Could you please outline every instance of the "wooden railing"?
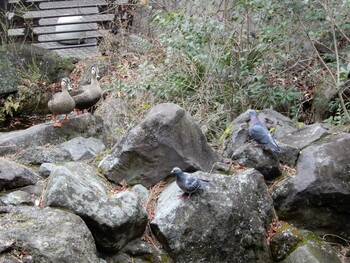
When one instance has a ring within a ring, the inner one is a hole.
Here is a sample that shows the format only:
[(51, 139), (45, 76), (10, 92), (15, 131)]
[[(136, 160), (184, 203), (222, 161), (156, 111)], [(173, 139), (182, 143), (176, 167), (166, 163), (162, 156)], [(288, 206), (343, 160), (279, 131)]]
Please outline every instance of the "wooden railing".
[[(13, 38), (19, 41), (28, 41), (34, 43), (50, 43), (47, 48), (50, 49), (57, 49), (78, 47), (96, 45), (98, 41), (93, 42), (84, 40), (91, 39), (99, 39), (103, 37), (103, 25), (114, 20), (115, 13), (107, 13), (108, 4), (112, 3), (118, 5), (128, 4), (128, 0), (122, 1), (117, 1), (95, 0), (5, 0), (6, 4), (3, 8), (6, 12), (6, 22), (9, 26), (6, 30), (7, 39)], [(60, 44), (64, 40), (68, 40), (72, 41), (77, 40), (77, 44), (64, 45)], [(73, 19), (79, 17), (79, 19)]]

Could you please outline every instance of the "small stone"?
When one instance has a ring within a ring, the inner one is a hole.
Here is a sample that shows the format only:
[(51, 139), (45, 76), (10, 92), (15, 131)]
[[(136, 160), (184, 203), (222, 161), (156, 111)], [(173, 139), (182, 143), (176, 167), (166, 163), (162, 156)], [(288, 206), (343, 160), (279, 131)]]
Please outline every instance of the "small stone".
[(137, 194), (140, 198), (142, 203), (146, 204), (149, 198), (149, 192), (147, 188), (140, 184), (139, 184), (132, 186), (132, 190), (137, 193)]
[(45, 176), (43, 177), (48, 177), (55, 168), (56, 170), (57, 166), (55, 164), (49, 163), (44, 163), (39, 167), (39, 171), (40, 175)]

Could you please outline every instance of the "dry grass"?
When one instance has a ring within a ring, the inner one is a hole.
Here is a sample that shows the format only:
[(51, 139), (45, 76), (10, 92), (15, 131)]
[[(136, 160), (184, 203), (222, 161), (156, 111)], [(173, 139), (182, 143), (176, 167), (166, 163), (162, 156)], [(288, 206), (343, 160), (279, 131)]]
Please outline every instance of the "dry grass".
[(126, 181), (122, 181), (120, 184), (112, 189), (111, 188), (111, 193), (114, 195), (123, 191), (128, 190), (129, 187)]
[(266, 234), (266, 239), (267, 245), (270, 245), (271, 239), (275, 234), (281, 226), (285, 224), (285, 222), (277, 219), (275, 219), (270, 223), (269, 228)]
[(350, 240), (344, 238), (337, 235), (331, 234), (327, 234), (322, 237), (323, 240), (334, 247), (335, 247), (338, 252), (338, 256), (341, 262), (344, 263), (349, 263), (350, 261)]
[(166, 183), (162, 181), (150, 188), (150, 195), (148, 200), (146, 204), (145, 203), (145, 208), (148, 214), (148, 222), (145, 231), (143, 235), (142, 240), (150, 244), (151, 244), (157, 248), (160, 248), (161, 246), (155, 236), (152, 232), (150, 225), (150, 223), (153, 219), (155, 214), (156, 205), (160, 194), (164, 189), (166, 187)]

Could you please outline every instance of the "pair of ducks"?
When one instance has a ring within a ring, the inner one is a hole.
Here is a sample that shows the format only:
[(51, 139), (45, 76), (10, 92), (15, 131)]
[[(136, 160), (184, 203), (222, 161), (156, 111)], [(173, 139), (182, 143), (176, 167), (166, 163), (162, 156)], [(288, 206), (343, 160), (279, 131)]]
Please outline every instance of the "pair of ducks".
[[(57, 93), (53, 95), (51, 99), (48, 103), (48, 107), (53, 114), (54, 127), (61, 126), (63, 122), (68, 122), (67, 115), (75, 109), (76, 109), (77, 115), (96, 104), (100, 99), (102, 95), (102, 91), (99, 84), (98, 79), (100, 78), (99, 71), (97, 67), (91, 67), (91, 82), (89, 85), (85, 85), (81, 87), (77, 90), (70, 93), (68, 92), (73, 90), (70, 80), (67, 78), (62, 78), (61, 85), (62, 91)], [(65, 118), (61, 122), (57, 122), (56, 117), (61, 114), (65, 114)]]

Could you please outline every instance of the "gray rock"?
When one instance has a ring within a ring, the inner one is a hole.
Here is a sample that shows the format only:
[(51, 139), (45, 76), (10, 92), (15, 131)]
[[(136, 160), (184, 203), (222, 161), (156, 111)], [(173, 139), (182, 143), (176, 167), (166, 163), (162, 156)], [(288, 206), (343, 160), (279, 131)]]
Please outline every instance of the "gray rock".
[(0, 207), (1, 218), (0, 219), (0, 240), (7, 244), (7, 250), (2, 252), (1, 257), (11, 256), (11, 251), (15, 250), (20, 251), (26, 251), (28, 261), (31, 257), (32, 262), (52, 263), (50, 262), (71, 262), (94, 263), (99, 262), (96, 253), (96, 249), (92, 235), (81, 218), (71, 213), (62, 210), (49, 208), (40, 209), (35, 207), (15, 207), (8, 206), (4, 207)]
[(77, 137), (65, 142), (58, 145), (44, 146), (39, 146), (32, 148), (27, 149), (19, 156), (19, 160), (24, 163), (32, 164), (53, 163), (59, 163), (71, 161), (81, 161), (90, 160), (94, 158), (101, 152), (106, 149), (102, 141), (92, 137), (86, 138), (81, 137)]
[(86, 138), (81, 137), (77, 137), (73, 139), (63, 143), (59, 146), (69, 153), (73, 161), (79, 161), (88, 160), (94, 158), (100, 153), (105, 150), (105, 146), (102, 141), (92, 137)]
[(344, 237), (350, 239), (350, 183), (349, 170), (350, 156), (347, 151), (350, 147), (350, 134), (338, 134), (340, 135), (330, 136), (319, 141), (304, 149), (301, 153), (296, 169), (297, 171), (295, 176), (287, 177), (282, 181), (276, 184), (272, 195), (276, 209), (281, 219), (288, 221), (298, 227), (308, 229), (313, 231), (320, 235), (327, 234), (336, 234)]
[(110, 263), (130, 263), (130, 261), (135, 262), (144, 263), (148, 262), (157, 263), (173, 263), (172, 259), (169, 257), (165, 251), (150, 244), (140, 240), (134, 240), (127, 244), (118, 254), (114, 255), (110, 255), (105, 257), (106, 261)]
[(28, 185), (35, 184), (37, 181), (36, 175), (31, 171), (25, 167), (18, 164), (16, 162), (10, 161), (4, 158), (0, 158), (0, 190), (6, 189), (10, 189), (22, 187)]
[(69, 209), (82, 217), (91, 231), (95, 239), (97, 246), (104, 250), (111, 251), (117, 251), (131, 240), (142, 235), (147, 223), (147, 214), (136, 194), (129, 191), (121, 192), (113, 196), (110, 191), (107, 181), (86, 164), (80, 163), (67, 163), (65, 166), (56, 168), (51, 174), (48, 180), (46, 192), (44, 198), (44, 205)]
[(271, 251), (273, 258), (275, 262), (294, 263), (304, 262), (305, 263), (340, 263), (339, 259), (336, 252), (331, 245), (328, 244), (316, 236), (310, 231), (300, 230), (284, 222), (276, 231), (272, 237), (270, 243)]
[(302, 126), (296, 130), (278, 137), (279, 140), (283, 143), (291, 146), (300, 150), (323, 138), (329, 134), (328, 130), (325, 129), (321, 124), (317, 123), (315, 123), (315, 124)]
[(39, 171), (40, 175), (45, 176), (43, 177), (48, 177), (53, 170), (57, 168), (58, 167), (54, 164), (50, 163), (42, 163), (39, 168)]
[[(101, 103), (94, 113), (94, 115), (101, 117), (105, 125), (104, 136), (104, 140), (108, 146), (113, 147), (116, 143), (120, 141), (126, 129), (125, 124), (129, 122), (129, 117), (127, 101), (120, 97), (115, 94), (111, 93), (102, 100)], [(90, 82), (90, 76), (89, 79)]]
[(60, 163), (67, 162), (72, 160), (70, 153), (65, 149), (61, 148), (63, 147), (58, 147), (54, 145), (50, 145), (52, 146), (38, 146), (33, 148), (29, 148), (25, 150), (19, 155), (18, 160), (23, 163), (37, 165), (45, 163)]
[(49, 144), (58, 144), (68, 140), (77, 136), (89, 137), (91, 136), (97, 138), (101, 135), (103, 128), (103, 124), (101, 119), (88, 113), (79, 116), (73, 117), (69, 122), (65, 123), (60, 127), (54, 127), (52, 122), (36, 125), (24, 130), (15, 131), (6, 133), (0, 134), (0, 156), (11, 154), (22, 151), (28, 148), (32, 148)]
[[(269, 180), (279, 176), (282, 173), (279, 169), (279, 160), (277, 157), (277, 155), (269, 150), (265, 149), (260, 146), (255, 146), (256, 143), (251, 140), (249, 136), (248, 129), (248, 124), (245, 122), (240, 122), (244, 120), (249, 120), (248, 113), (244, 113), (233, 122), (231, 132), (229, 137), (224, 141), (223, 146), (223, 150), (222, 155), (226, 158), (231, 159), (243, 166), (254, 168), (264, 175), (265, 179)], [(281, 145), (281, 153), (285, 152), (285, 147)], [(242, 118), (246, 116), (248, 118)]]
[(232, 262), (232, 258), (236, 262), (272, 262), (266, 240), (266, 229), (273, 218), (275, 212), (262, 175), (252, 168), (234, 176), (227, 176), (214, 174), (210, 176), (202, 172), (197, 172), (192, 175), (205, 179), (210, 179), (212, 184), (200, 193), (194, 194), (189, 201), (178, 199), (178, 195), (182, 193), (175, 182), (168, 186), (161, 194), (158, 201), (154, 219), (150, 222), (152, 229), (163, 246), (175, 262)]
[(147, 187), (153, 185), (169, 176), (170, 171), (173, 167), (178, 166), (185, 170), (198, 170), (209, 171), (213, 165), (219, 158), (207, 143), (204, 136), (199, 127), (189, 113), (175, 104), (169, 103), (156, 105), (147, 115), (144, 121), (129, 131), (123, 138), (114, 148), (111, 154), (106, 156), (101, 162), (99, 166), (108, 179), (116, 182), (127, 181), (129, 185), (140, 183)]
[[(273, 130), (273, 135), (281, 149), (281, 151), (276, 153), (279, 161), (293, 167), (296, 165), (300, 150), (323, 138), (330, 133), (320, 124), (305, 125), (300, 127), (295, 124), (289, 119), (273, 110), (265, 109), (259, 112), (259, 118), (268, 128)], [(232, 122), (230, 135), (223, 141), (222, 154), (225, 158), (230, 158), (233, 156), (240, 156), (243, 150), (241, 147), (248, 143), (249, 139), (248, 130), (248, 124), (249, 116), (247, 112), (244, 112)], [(265, 164), (260, 164), (258, 158), (255, 157), (254, 148), (248, 153), (254, 155), (250, 159), (256, 159), (252, 162), (247, 162), (249, 163), (248, 167), (252, 167), (257, 169), (260, 167), (266, 166), (266, 158), (270, 158), (271, 162), (269, 166), (273, 166), (273, 172), (276, 168), (276, 162), (275, 158), (268, 157), (267, 153), (265, 159)], [(266, 177), (272, 178), (268, 173), (260, 169), (259, 171)], [(236, 157), (238, 162), (244, 165), (245, 162)]]
[(9, 51), (4, 50), (0, 50), (0, 98), (6, 97), (9, 94), (13, 93), (17, 91), (17, 87), (20, 83), (20, 78), (19, 73), (16, 69), (13, 62), (13, 57)]
[(34, 205), (35, 201), (35, 198), (26, 192), (20, 190), (16, 190), (18, 191), (11, 192), (7, 194), (3, 195), (0, 196), (0, 205)]
[(277, 177), (281, 175), (281, 172), (279, 168), (279, 160), (276, 155), (269, 150), (263, 149), (258, 146), (254, 146), (249, 143), (243, 145), (235, 150), (231, 157), (234, 160), (242, 166), (255, 168), (257, 170), (262, 174), (266, 180), (270, 180)]
[(132, 191), (136, 192), (139, 197), (140, 198), (142, 203), (145, 204), (146, 204), (149, 198), (150, 193), (149, 193), (148, 189), (143, 186), (144, 185), (139, 184), (132, 186)]

